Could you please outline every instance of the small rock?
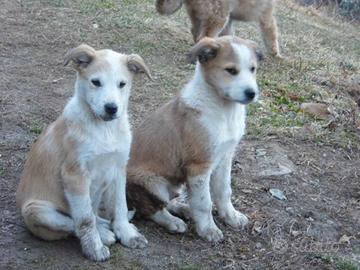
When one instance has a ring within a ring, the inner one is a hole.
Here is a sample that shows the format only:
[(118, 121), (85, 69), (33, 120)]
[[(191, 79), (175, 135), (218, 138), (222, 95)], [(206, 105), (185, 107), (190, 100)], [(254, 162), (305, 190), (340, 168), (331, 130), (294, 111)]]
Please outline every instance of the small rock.
[(295, 213), (295, 212), (294, 208), (290, 207), (286, 207), (285, 210), (287, 212), (292, 215), (296, 214)]
[(347, 243), (345, 244), (350, 244), (350, 240), (354, 238), (355, 237), (351, 236), (344, 235), (342, 236), (341, 237), (338, 242), (340, 244)]
[(293, 231), (295, 230), (291, 231), (291, 235), (295, 237), (296, 237), (301, 234), (301, 231)]
[(259, 221), (255, 221), (253, 226), (252, 228), (252, 232), (253, 236), (255, 234), (261, 234), (262, 232), (262, 226), (260, 222)]
[(277, 189), (270, 189), (269, 192), (271, 195), (272, 196), (276, 198), (276, 199), (283, 200), (287, 200), (286, 196), (284, 194), (281, 190)]
[(256, 250), (257, 249), (261, 249), (262, 248), (262, 244), (259, 242), (258, 241), (255, 245)]
[(267, 153), (265, 149), (256, 149), (255, 151), (255, 155), (258, 157), (265, 156)]
[(318, 119), (327, 120), (331, 114), (331, 112), (329, 108), (326, 104), (316, 103), (302, 103), (300, 107), (300, 108), (302, 111), (311, 115)]

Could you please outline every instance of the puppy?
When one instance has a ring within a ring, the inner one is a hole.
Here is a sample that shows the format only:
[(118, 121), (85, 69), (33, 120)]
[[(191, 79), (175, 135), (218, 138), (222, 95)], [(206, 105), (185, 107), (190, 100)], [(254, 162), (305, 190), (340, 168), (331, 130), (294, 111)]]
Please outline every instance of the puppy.
[[(128, 166), (127, 194), (129, 205), (135, 208), (138, 215), (151, 219), (171, 231), (181, 233), (185, 231), (187, 227), (183, 220), (172, 215), (170, 211), (179, 215), (190, 214), (196, 225), (197, 234), (210, 241), (218, 241), (223, 238), (223, 234), (214, 222), (212, 214), (212, 199), (215, 203), (219, 214), (225, 223), (235, 228), (241, 228), (249, 222), (246, 216), (234, 209), (231, 200), (231, 164), (235, 149), (244, 133), (245, 127), (246, 105), (257, 100), (259, 93), (256, 80), (257, 60), (255, 43), (235, 37), (226, 36), (217, 38), (205, 38), (193, 47), (190, 53), (190, 59), (197, 62), (194, 76), (177, 97), (174, 98), (144, 121), (135, 131)], [(184, 184), (188, 187), (190, 210), (186, 205), (177, 203), (173, 199)]]
[[(17, 204), (28, 228), (35, 236), (47, 240), (58, 240), (74, 233), (80, 240), (83, 252), (90, 260), (101, 261), (108, 259), (110, 255), (108, 247), (118, 238), (123, 245), (133, 248), (144, 247), (148, 242), (127, 219), (128, 212), (125, 193), (126, 179), (126, 166), (130, 150), (131, 138), (127, 111), (129, 95), (134, 75), (143, 71), (150, 77), (150, 72), (139, 55), (125, 55), (109, 50), (96, 50), (84, 44), (69, 51), (65, 58), (65, 65), (72, 61), (77, 73), (77, 79), (75, 85), (75, 93), (58, 119), (43, 131), (29, 153), (17, 192)], [(97, 212), (103, 194), (109, 187), (115, 191), (114, 199), (108, 207), (114, 210), (112, 214), (113, 223), (98, 216)]]
[(275, 0), (211, 0), (207, 1), (199, 0), (156, 0), (156, 7), (159, 13), (168, 15), (176, 12), (184, 3), (192, 24), (192, 32), (194, 41), (196, 42), (205, 37), (214, 37), (232, 34), (232, 20), (249, 21), (254, 21), (259, 22), (265, 44), (270, 54), (275, 57), (281, 58), (279, 49), (277, 23), (273, 14), (275, 5)]

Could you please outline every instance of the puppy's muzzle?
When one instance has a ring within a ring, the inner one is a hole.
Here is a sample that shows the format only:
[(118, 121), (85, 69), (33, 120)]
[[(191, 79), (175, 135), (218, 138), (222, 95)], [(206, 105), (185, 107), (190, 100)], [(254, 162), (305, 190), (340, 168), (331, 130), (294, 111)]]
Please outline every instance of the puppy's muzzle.
[(106, 114), (104, 118), (103, 116), (103, 120), (108, 121), (112, 120), (116, 118), (116, 115), (118, 111), (118, 106), (114, 103), (106, 103), (104, 106), (104, 110)]

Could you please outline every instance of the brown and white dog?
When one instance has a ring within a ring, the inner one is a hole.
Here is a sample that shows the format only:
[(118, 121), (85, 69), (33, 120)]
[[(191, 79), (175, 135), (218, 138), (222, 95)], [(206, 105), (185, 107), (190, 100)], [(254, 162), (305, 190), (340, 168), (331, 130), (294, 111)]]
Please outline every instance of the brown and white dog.
[[(85, 44), (71, 50), (66, 56), (65, 64), (72, 62), (78, 74), (75, 86), (75, 94), (67, 104), (61, 116), (43, 131), (29, 153), (17, 192), (17, 204), (28, 228), (34, 235), (46, 240), (58, 240), (74, 233), (80, 240), (83, 252), (89, 258), (95, 261), (104, 261), (111, 255), (107, 246), (119, 239), (123, 245), (133, 248), (144, 247), (148, 242), (128, 220), (128, 211), (125, 192), (126, 182), (126, 167), (130, 151), (131, 137), (127, 111), (129, 95), (135, 73), (145, 72), (150, 78), (150, 72), (140, 56), (120, 54), (111, 50), (95, 50)], [(112, 214), (113, 223), (98, 216), (98, 208), (104, 193), (111, 190), (114, 200), (106, 208), (114, 210)]]
[(168, 15), (175, 13), (184, 3), (192, 24), (192, 32), (194, 41), (196, 42), (205, 37), (214, 37), (232, 34), (232, 21), (234, 20), (259, 22), (265, 44), (270, 54), (273, 56), (281, 58), (279, 49), (277, 23), (274, 14), (275, 0), (193, 0), (156, 0), (156, 7), (160, 14)]
[[(174, 212), (180, 215), (188, 210), (195, 223), (198, 234), (209, 241), (218, 241), (223, 238), (223, 234), (214, 222), (212, 214), (212, 198), (215, 203), (219, 214), (225, 223), (237, 228), (242, 228), (248, 221), (246, 216), (234, 209), (231, 200), (231, 165), (234, 152), (245, 130), (246, 105), (258, 99), (258, 88), (256, 80), (257, 59), (255, 42), (229, 36), (214, 38), (205, 38), (193, 47), (190, 53), (191, 60), (197, 61), (195, 75), (178, 96), (163, 106), (148, 118), (135, 130), (128, 167), (127, 192), (129, 207), (134, 207), (138, 215), (151, 219), (173, 232), (184, 232), (187, 227), (183, 220), (169, 213)], [(188, 189), (190, 210), (184, 205), (172, 200), (185, 183)]]

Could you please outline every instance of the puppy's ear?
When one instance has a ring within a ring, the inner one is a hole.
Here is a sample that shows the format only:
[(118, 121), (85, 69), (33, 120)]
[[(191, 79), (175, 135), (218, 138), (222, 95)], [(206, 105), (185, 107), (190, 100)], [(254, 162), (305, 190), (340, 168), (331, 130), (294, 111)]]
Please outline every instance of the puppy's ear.
[(80, 70), (78, 69), (86, 68), (93, 60), (95, 56), (96, 50), (91, 47), (85, 44), (83, 44), (79, 46), (70, 50), (65, 56), (64, 63), (65, 66), (69, 64), (72, 61), (74, 65), (75, 69)]
[(264, 55), (260, 47), (256, 42), (249, 40), (245, 41), (247, 42), (249, 47), (252, 48), (256, 56), (258, 62), (262, 61), (264, 59)]
[(220, 46), (214, 39), (205, 37), (206, 38), (201, 39), (191, 50), (188, 56), (189, 62), (193, 64), (195, 64), (197, 60), (202, 64), (207, 62), (215, 58), (216, 58), (218, 51), (220, 48)]
[(143, 73), (145, 73), (150, 80), (153, 80), (149, 69), (145, 63), (143, 59), (143, 58), (136, 54), (132, 54), (127, 56), (127, 65), (130, 71), (136, 74)]

